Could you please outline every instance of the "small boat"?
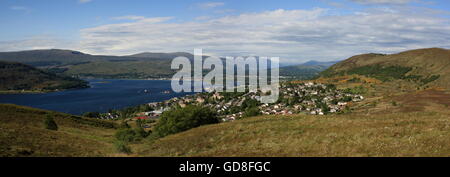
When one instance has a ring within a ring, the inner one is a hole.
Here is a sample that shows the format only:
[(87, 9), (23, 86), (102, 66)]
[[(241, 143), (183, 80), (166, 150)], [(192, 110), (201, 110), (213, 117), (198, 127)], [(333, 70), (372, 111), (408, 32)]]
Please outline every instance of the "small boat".
[(172, 93), (168, 90), (161, 92), (161, 93), (165, 94), (169, 94)]

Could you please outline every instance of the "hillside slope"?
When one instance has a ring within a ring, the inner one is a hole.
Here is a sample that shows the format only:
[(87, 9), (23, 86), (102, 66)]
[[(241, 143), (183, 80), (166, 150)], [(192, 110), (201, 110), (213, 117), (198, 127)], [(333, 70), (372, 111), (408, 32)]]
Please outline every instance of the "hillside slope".
[(61, 89), (83, 88), (88, 87), (87, 82), (77, 79), (69, 77), (60, 76), (46, 72), (24, 64), (19, 63), (7, 62), (0, 61), (0, 90), (30, 90), (41, 91)]
[[(184, 56), (193, 61), (194, 55), (185, 52), (163, 53), (155, 53), (147, 52), (124, 56), (116, 56), (92, 55), (76, 51), (56, 49), (48, 50), (37, 50), (10, 52), (0, 52), (0, 61), (19, 62), (50, 71), (51, 72), (72, 76), (106, 78), (130, 78), (134, 79), (157, 78), (167, 78), (172, 76), (176, 71), (171, 69), (171, 60), (179, 56)], [(283, 76), (295, 77), (301, 79), (308, 79), (316, 75), (336, 62), (324, 62), (310, 61), (301, 65), (282, 67), (279, 72)], [(209, 56), (202, 56), (205, 58)]]
[(450, 120), (447, 114), (428, 112), (413, 112), (411, 113), (396, 113), (372, 115), (357, 114), (314, 116), (295, 115), (289, 116), (271, 116), (255, 117), (237, 121), (204, 126), (166, 137), (134, 148), (138, 151), (140, 156), (248, 156), (341, 156), (450, 156), (450, 136), (449, 132)]
[[(114, 153), (114, 149), (112, 145), (115, 123), (92, 119), (88, 119), (61, 113), (52, 112), (38, 109), (6, 104), (0, 104), (0, 156), (92, 156), (108, 156)], [(54, 114), (54, 119), (58, 126), (58, 131), (52, 131), (44, 128), (44, 118), (50, 113)]]
[(337, 61), (326, 62), (322, 62), (314, 61), (312, 60), (299, 65), (295, 65), (289, 66), (280, 67), (280, 76), (290, 77), (290, 78), (303, 80), (306, 79), (310, 79), (315, 77), (319, 75), (319, 73), (325, 70), (335, 63), (337, 63)]
[(399, 79), (411, 81), (419, 85), (440, 86), (438, 87), (450, 88), (450, 50), (437, 48), (430, 48), (428, 49), (422, 49), (412, 50), (390, 55), (378, 54), (366, 54), (354, 56), (348, 59), (338, 63), (321, 73), (321, 77), (330, 77), (338, 75), (358, 74), (373, 77), (383, 81), (387, 81)]
[(164, 58), (150, 58), (143, 56), (115, 56), (93, 55), (83, 53), (78, 51), (54, 49), (48, 50), (36, 50), (12, 52), (0, 52), (0, 60), (14, 62), (19, 62), (43, 69), (47, 69), (52, 72), (70, 75), (75, 75), (83, 77), (116, 78), (136, 78), (159, 77), (167, 77), (174, 73), (170, 68), (170, 63), (172, 58), (162, 57)]

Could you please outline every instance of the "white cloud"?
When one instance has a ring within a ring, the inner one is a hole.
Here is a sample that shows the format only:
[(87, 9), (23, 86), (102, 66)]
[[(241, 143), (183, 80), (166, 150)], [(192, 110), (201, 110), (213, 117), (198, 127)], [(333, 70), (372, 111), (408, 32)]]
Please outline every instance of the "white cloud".
[(87, 3), (93, 1), (91, 0), (78, 0), (79, 3)]
[(199, 16), (194, 19), (200, 21), (207, 20), (208, 20), (212, 18), (211, 16)]
[(201, 3), (197, 4), (197, 8), (198, 7), (202, 9), (209, 9), (219, 7), (225, 5), (225, 3), (221, 2), (204, 2), (206, 3)]
[(245, 56), (249, 55), (270, 56), (277, 56), (282, 58), (282, 62), (297, 63), (312, 59), (325, 61), (330, 60), (344, 59), (356, 54), (372, 52), (393, 53), (411, 49), (433, 47), (450, 48), (450, 19), (442, 17), (440, 11), (429, 11), (422, 9), (411, 10), (404, 7), (394, 8), (374, 8), (343, 15), (334, 15), (330, 10), (318, 8), (307, 10), (285, 10), (281, 9), (256, 13), (247, 13), (216, 18), (204, 16), (192, 21), (179, 22), (171, 17), (155, 17), (151, 18), (131, 15), (112, 18), (118, 20), (129, 20), (129, 21), (98, 26), (80, 30), (80, 41), (71, 41), (63, 40), (49, 36), (38, 36), (22, 40), (8, 41), (0, 41), (0, 51), (25, 50), (47, 48), (63, 48), (77, 50), (93, 54), (122, 55), (148, 51), (153, 52), (175, 52), (179, 51), (192, 52), (194, 48), (203, 48), (205, 53), (213, 54), (219, 56)]
[(112, 19), (117, 20), (142, 20), (146, 18), (143, 16), (128, 15), (126, 16), (115, 17)]
[(148, 18), (141, 19), (135, 22), (105, 25), (81, 30), (81, 36), (80, 49), (93, 53), (102, 54), (128, 54), (146, 51), (163, 52), (183, 51), (192, 52), (194, 48), (203, 48), (205, 52), (211, 53), (219, 56), (238, 55), (244, 56), (253, 54), (263, 56), (277, 56), (282, 58), (284, 62), (300, 62), (311, 59), (322, 60), (331, 60), (342, 59), (359, 53), (374, 52), (390, 53), (411, 49), (429, 47), (450, 47), (450, 19), (440, 18), (434, 16), (413, 14), (404, 11), (388, 9), (375, 9), (349, 15), (329, 16), (326, 9), (317, 8), (310, 10), (277, 10), (258, 13), (249, 13), (206, 20), (178, 23), (168, 21), (170, 17)]
[(22, 11), (26, 13), (30, 13), (31, 11), (32, 10), (27, 7), (23, 6), (11, 6), (10, 9), (13, 10), (18, 11)]
[(416, 0), (349, 0), (357, 3), (366, 4), (407, 4)]
[(11, 7), (10, 8), (10, 9), (15, 10), (27, 10), (28, 8), (21, 6), (13, 6)]
[(10, 41), (0, 41), (0, 51), (15, 51), (26, 50), (47, 49), (55, 48), (64, 49), (71, 49), (79, 47), (73, 41), (69, 41), (53, 37), (54, 36), (44, 35), (37, 35), (26, 39)]

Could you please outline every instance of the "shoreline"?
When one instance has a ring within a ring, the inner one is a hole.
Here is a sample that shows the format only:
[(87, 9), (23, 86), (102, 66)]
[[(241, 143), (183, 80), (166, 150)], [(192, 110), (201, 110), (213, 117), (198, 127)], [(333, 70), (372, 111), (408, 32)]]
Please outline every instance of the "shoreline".
[(87, 87), (73, 88), (69, 89), (65, 89), (49, 90), (0, 90), (0, 95), (5, 94), (43, 94), (47, 93), (58, 92), (70, 90), (84, 89), (91, 88), (91, 87), (89, 84)]
[[(132, 87), (140, 88), (135, 91), (124, 92), (125, 94), (129, 94), (133, 96), (129, 104), (128, 103), (101, 103), (100, 108), (93, 104), (91, 108), (83, 106), (79, 106), (74, 102), (78, 101), (67, 101), (69, 105), (73, 105), (77, 108), (65, 108), (61, 106), (45, 106), (39, 107), (39, 105), (34, 103), (33, 98), (50, 98), (54, 96), (64, 98), (76, 99), (72, 96), (65, 97), (64, 95), (73, 95), (72, 91), (64, 92), (65, 90), (37, 90), (39, 89), (31, 90), (0, 90), (0, 94), (1, 102), (39, 108), (67, 113), (69, 114), (80, 115), (86, 112), (108, 112), (108, 109), (122, 109), (128, 107), (132, 107), (151, 102), (159, 102), (168, 100), (174, 97), (184, 96), (184, 93), (177, 94), (173, 93), (167, 94), (159, 93), (165, 90), (168, 90), (172, 92), (170, 85), (170, 81), (155, 81), (140, 79), (98, 79), (92, 80), (88, 80), (90, 88), (100, 87), (100, 85), (106, 85), (101, 87), (107, 87), (113, 90), (118, 90), (114, 87), (122, 88), (120, 85), (137, 85)], [(92, 92), (88, 89), (76, 88), (78, 89), (67, 89), (70, 90), (74, 90), (75, 94), (82, 93), (98, 94), (102, 95), (101, 93), (94, 91)], [(98, 98), (101, 100), (106, 100), (115, 97), (107, 94), (106, 95)], [(118, 93), (118, 100), (128, 100), (129, 98), (125, 98), (119, 94), (122, 92), (113, 91), (113, 93)], [(81, 101), (86, 100), (91, 100), (85, 95), (77, 95), (82, 97)], [(157, 87), (155, 90), (151, 91), (152, 85), (156, 85), (162, 85), (161, 88)], [(51, 105), (58, 102), (42, 101), (42, 103)], [(150, 94), (143, 95), (143, 89), (149, 89)], [(19, 102), (14, 100), (17, 98), (25, 99), (30, 98), (30, 100), (26, 100)], [(96, 97), (93, 102), (98, 102)], [(141, 93), (137, 93), (140, 89)], [(76, 100), (80, 101), (78, 97)], [(58, 99), (64, 102), (64, 100)], [(103, 101), (107, 102), (111, 101)]]
[(2, 90), (1, 89), (0, 94), (40, 94), (49, 93), (53, 91), (26, 91), (12, 90), (8, 91)]

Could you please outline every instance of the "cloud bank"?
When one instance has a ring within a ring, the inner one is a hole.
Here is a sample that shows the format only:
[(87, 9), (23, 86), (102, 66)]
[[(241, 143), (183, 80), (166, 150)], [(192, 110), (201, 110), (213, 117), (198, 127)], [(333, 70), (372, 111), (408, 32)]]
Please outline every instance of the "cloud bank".
[(411, 2), (415, 0), (350, 0), (350, 1), (363, 4), (406, 4)]
[(79, 3), (87, 3), (93, 1), (91, 0), (78, 0)]
[(257, 13), (247, 13), (235, 16), (229, 16), (198, 22), (198, 21), (179, 23), (170, 22), (171, 17), (143, 18), (135, 18), (133, 22), (104, 25), (81, 30), (80, 48), (84, 51), (101, 54), (128, 54), (146, 51), (161, 52), (181, 51), (192, 52), (194, 48), (202, 48), (209, 54), (221, 56), (240, 55), (278, 56), (282, 58), (282, 62), (289, 63), (298, 63), (309, 59), (322, 60), (332, 60), (343, 59), (356, 54), (370, 52), (392, 53), (410, 49), (432, 47), (445, 47), (450, 48), (450, 23), (449, 19), (426, 15), (420, 15), (392, 9), (386, 10), (374, 9), (347, 15), (328, 15), (328, 9), (317, 8), (309, 10), (286, 10), (282, 9)]
[(226, 4), (222, 2), (204, 2), (206, 3), (201, 3), (197, 4), (197, 7), (203, 9), (209, 9), (218, 7), (223, 6)]

